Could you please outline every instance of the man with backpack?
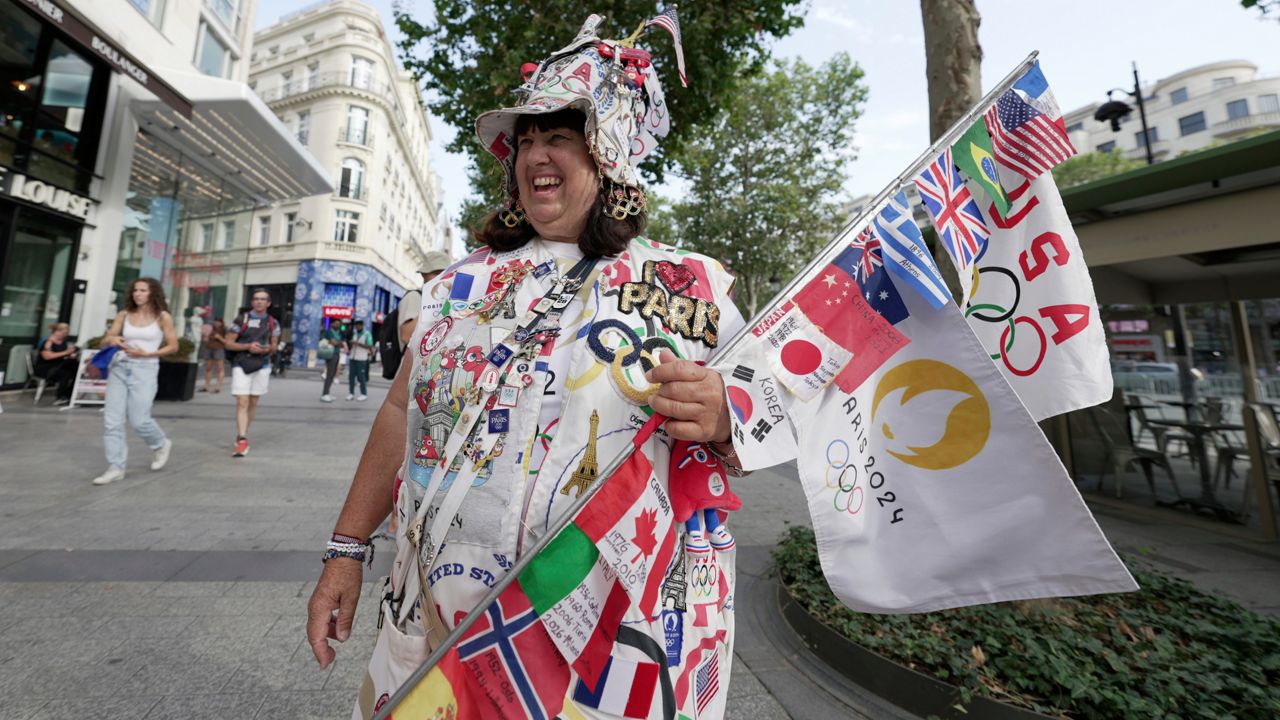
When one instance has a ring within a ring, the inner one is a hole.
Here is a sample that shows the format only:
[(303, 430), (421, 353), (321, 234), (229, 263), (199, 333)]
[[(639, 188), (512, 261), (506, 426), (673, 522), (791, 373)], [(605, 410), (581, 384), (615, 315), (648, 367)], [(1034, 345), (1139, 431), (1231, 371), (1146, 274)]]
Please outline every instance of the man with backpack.
[[(422, 296), (420, 290), (415, 289), (407, 292), (383, 322), (379, 337), (379, 352), (381, 357), (383, 378), (394, 379), (402, 358), (404, 349), (413, 334), (422, 305)], [(452, 262), (450, 255), (440, 251), (430, 251), (419, 268), (424, 285), (447, 269)]]
[(225, 343), (226, 350), (235, 352), (232, 363), (232, 393), (237, 403), (236, 421), (237, 435), (233, 457), (242, 457), (248, 453), (250, 444), (247, 436), (261, 395), (266, 395), (271, 374), (269, 355), (279, 340), (280, 330), (278, 323), (267, 311), (271, 304), (271, 294), (264, 288), (256, 288), (251, 295), (251, 310), (240, 314), (228, 330)]

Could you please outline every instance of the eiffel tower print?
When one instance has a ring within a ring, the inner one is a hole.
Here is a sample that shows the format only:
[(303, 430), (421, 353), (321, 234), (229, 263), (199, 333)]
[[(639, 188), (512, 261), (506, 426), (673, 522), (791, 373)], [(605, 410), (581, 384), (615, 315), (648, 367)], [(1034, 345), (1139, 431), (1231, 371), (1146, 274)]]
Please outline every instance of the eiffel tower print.
[(575, 490), (574, 497), (579, 497), (596, 479), (598, 471), (596, 452), (596, 445), (599, 417), (594, 409), (590, 419), (591, 426), (588, 443), (582, 459), (570, 479), (561, 490), (561, 494), (568, 495), (571, 490)]

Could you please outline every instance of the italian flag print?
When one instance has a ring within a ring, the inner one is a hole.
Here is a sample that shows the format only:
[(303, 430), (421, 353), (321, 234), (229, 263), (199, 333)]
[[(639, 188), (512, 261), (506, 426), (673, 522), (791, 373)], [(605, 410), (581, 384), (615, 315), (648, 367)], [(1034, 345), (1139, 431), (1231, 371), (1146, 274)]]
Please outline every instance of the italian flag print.
[[(518, 583), (539, 616), (553, 642), (580, 678), (594, 688), (609, 659), (617, 630), (629, 604), (627, 594), (617, 580), (617, 575), (603, 559), (593, 542), (573, 523), (563, 529), (548, 546), (541, 551), (519, 575)], [(593, 505), (589, 503), (582, 512), (589, 513)]]
[(575, 519), (573, 525), (594, 543), (600, 554), (617, 575), (618, 582), (646, 618), (655, 618), (662, 584), (676, 549), (676, 529), (669, 497), (654, 473), (651, 462), (638, 447), (628, 459), (606, 482), (597, 495)]

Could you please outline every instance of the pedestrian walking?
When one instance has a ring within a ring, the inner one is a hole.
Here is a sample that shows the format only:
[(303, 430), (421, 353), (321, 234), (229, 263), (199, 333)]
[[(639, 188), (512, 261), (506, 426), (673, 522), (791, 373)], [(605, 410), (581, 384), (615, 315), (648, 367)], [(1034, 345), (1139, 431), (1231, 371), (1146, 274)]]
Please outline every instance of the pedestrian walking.
[(318, 346), (317, 357), (325, 362), (325, 371), (323, 391), (320, 400), (329, 404), (334, 401), (331, 391), (334, 380), (338, 373), (342, 348), (345, 344), (342, 331), (338, 323), (332, 321), (327, 328), (322, 331)]
[[(348, 343), (350, 356), (348, 384), (349, 392), (346, 398), (349, 401), (354, 400), (363, 401), (367, 400), (367, 391), (368, 373), (374, 341), (371, 333), (365, 329), (363, 320), (356, 320), (351, 339)], [(358, 396), (354, 393), (357, 382), (360, 389)]]
[[(204, 377), (204, 383), (201, 392), (220, 393), (223, 384), (225, 373), (225, 359), (226, 355), (225, 342), (226, 327), (224, 321), (220, 318), (216, 318), (211, 325), (205, 325), (211, 329), (204, 337), (200, 348), (198, 357), (205, 362)], [(215, 388), (210, 390), (211, 376), (216, 372), (217, 381)]]
[(233, 457), (243, 457), (250, 449), (248, 434), (261, 396), (267, 394), (271, 371), (268, 356), (279, 340), (280, 330), (278, 323), (268, 312), (271, 302), (270, 294), (265, 288), (256, 288), (251, 295), (251, 310), (241, 314), (230, 328), (226, 336), (226, 348), (236, 353), (232, 363), (232, 395), (236, 397), (236, 421), (237, 433)]
[(51, 333), (41, 344), (33, 368), (33, 375), (56, 387), (56, 397), (55, 404), (64, 404), (69, 401), (79, 364), (77, 357), (79, 349), (68, 340), (69, 327), (68, 323), (56, 323), (50, 327)]
[[(454, 299), (427, 322), (424, 316), (374, 425), (325, 556), (326, 562), (308, 606), (309, 646), (322, 667), (336, 657), (326, 638), (348, 638), (372, 532), (390, 512), (398, 516), (395, 568), (379, 613), (382, 623), (353, 717), (368, 719), (488, 591), (576, 500), (610, 458), (632, 443), (663, 490), (691, 477), (685, 469), (688, 446), (714, 471), (724, 494), (723, 476), (737, 472), (724, 384), (717, 373), (698, 364), (745, 325), (729, 294), (734, 278), (715, 260), (639, 237), (645, 223), (644, 199), (631, 163), (608, 161), (637, 147), (652, 150), (654, 118), (666, 119), (655, 67), (646, 66), (643, 84), (628, 83), (618, 58), (633, 50), (598, 38), (594, 15), (571, 46), (538, 67), (521, 91), (522, 106), (486, 113), (477, 120), (477, 135), (506, 170), (505, 207), (485, 217), (474, 238), (482, 248), (427, 285), (423, 294)], [(594, 614), (581, 624), (547, 623), (566, 645), (633, 632), (663, 657), (654, 672), (680, 679), (650, 714), (647, 706), (635, 717), (723, 717), (728, 683), (687, 682), (692, 676), (728, 677), (733, 659), (735, 554), (730, 537), (708, 547), (695, 544), (656, 565), (657, 582), (679, 607), (657, 619), (633, 606), (627, 624), (581, 602), (568, 611)], [(605, 709), (589, 692), (566, 696), (576, 670), (539, 650), (530, 651), (538, 688), (512, 693), (501, 668), (462, 664), (486, 693), (476, 700), (503, 717), (541, 716), (599, 717)], [(577, 603), (573, 582), (547, 571), (556, 592)], [(580, 578), (561, 557), (588, 557), (563, 543), (553, 563)], [(658, 433), (646, 419), (645, 406), (669, 418)]]
[(132, 282), (125, 309), (117, 314), (101, 344), (103, 348), (120, 346), (109, 369), (104, 408), (104, 445), (108, 470), (91, 481), (95, 485), (105, 485), (124, 477), (128, 451), (124, 427), (127, 418), (134, 431), (141, 436), (153, 452), (151, 471), (161, 470), (169, 459), (172, 443), (152, 417), (151, 410), (157, 390), (159, 357), (177, 351), (178, 342), (172, 317), (169, 312), (160, 283), (155, 278), (145, 277)]

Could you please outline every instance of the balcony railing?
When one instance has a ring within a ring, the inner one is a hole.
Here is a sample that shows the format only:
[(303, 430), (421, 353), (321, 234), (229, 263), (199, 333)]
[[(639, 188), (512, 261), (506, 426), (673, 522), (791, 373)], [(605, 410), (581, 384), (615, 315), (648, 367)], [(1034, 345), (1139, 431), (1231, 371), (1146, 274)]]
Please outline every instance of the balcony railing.
[(1213, 136), (1218, 137), (1227, 137), (1257, 128), (1272, 127), (1280, 127), (1280, 112), (1268, 112), (1244, 116), (1217, 123), (1212, 126)]
[(337, 191), (335, 197), (343, 199), (347, 199), (365, 201), (368, 197), (368, 189), (362, 186), (348, 187), (340, 186)]
[(259, 97), (265, 102), (270, 103), (307, 92), (329, 88), (349, 88), (376, 96), (392, 108), (398, 122), (403, 126), (407, 122), (393, 87), (361, 74), (354, 76), (349, 70), (318, 73), (305, 78), (296, 79), (258, 92)]
[(373, 147), (373, 136), (367, 125), (362, 128), (345, 125), (339, 129), (338, 137), (338, 141), (368, 147)]

